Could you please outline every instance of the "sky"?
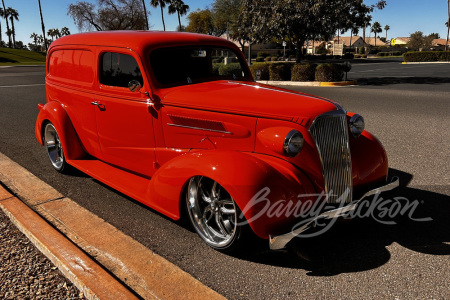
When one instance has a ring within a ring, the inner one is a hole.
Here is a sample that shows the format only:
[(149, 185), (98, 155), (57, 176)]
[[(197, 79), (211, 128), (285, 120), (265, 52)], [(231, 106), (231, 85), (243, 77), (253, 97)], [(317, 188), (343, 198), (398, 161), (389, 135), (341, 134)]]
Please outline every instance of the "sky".
[[(382, 10), (375, 11), (373, 14), (373, 21), (379, 21), (383, 28), (387, 23), (391, 28), (388, 32), (388, 38), (405, 37), (418, 30), (428, 34), (436, 32), (440, 34), (441, 38), (446, 38), (446, 30), (445, 23), (447, 19), (447, 0), (430, 0), (426, 1), (412, 0), (407, 1), (403, 0), (387, 0), (387, 6)], [(11, 7), (15, 9), (19, 12), (19, 21), (15, 21), (16, 36), (16, 40), (20, 40), (27, 44), (33, 41), (29, 36), (34, 32), (41, 34), (41, 28), (38, 4), (38, 0), (3, 0), (6, 7)], [(79, 0), (41, 0), (44, 21), (46, 29), (68, 27), (71, 33), (75, 33), (79, 32), (72, 18), (66, 14), (69, 4), (74, 4)], [(146, 0), (146, 4), (147, 8), (150, 12), (149, 21), (152, 30), (162, 30), (162, 25), (160, 9), (151, 7), (150, 0)], [(197, 9), (203, 9), (215, 2), (212, 0), (184, 0), (184, 2), (190, 6), (190, 11), (194, 11)], [(178, 20), (176, 14), (168, 15), (166, 6), (164, 13), (167, 30), (175, 30), (178, 24)], [(2, 35), (3, 41), (7, 40), (6, 33), (6, 24), (4, 19), (1, 20), (3, 34)], [(377, 0), (366, 0), (365, 4), (373, 4)], [(182, 24), (186, 26), (186, 15), (182, 19)], [(95, 4), (97, 0), (84, 0)], [(384, 30), (381, 36), (385, 36)]]

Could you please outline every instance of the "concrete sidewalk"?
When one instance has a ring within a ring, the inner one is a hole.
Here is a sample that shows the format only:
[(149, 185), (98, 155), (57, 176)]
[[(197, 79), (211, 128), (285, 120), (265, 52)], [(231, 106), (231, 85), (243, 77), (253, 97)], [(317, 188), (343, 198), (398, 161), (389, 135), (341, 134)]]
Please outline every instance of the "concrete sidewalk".
[(0, 153), (0, 180), (11, 192), (0, 186), (0, 207), (14, 223), (64, 274), (70, 280), (81, 290), (88, 299), (133, 299), (137, 298), (152, 299), (225, 299), (220, 295), (207, 287), (190, 275), (98, 217), (64, 196), (19, 165)]

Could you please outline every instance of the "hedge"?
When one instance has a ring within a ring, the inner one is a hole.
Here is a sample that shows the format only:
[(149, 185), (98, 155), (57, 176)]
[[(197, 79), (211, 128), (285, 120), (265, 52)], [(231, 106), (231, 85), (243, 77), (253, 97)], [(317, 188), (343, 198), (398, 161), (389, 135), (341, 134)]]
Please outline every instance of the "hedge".
[(393, 51), (391, 52), (381, 52), (377, 53), (378, 58), (379, 57), (392, 56), (398, 56), (402, 55), (401, 51)]
[(450, 51), (425, 51), (417, 52), (411, 51), (413, 52), (408, 52), (403, 55), (405, 63), (406, 62), (423, 62), (442, 61), (450, 61)]
[(252, 75), (256, 80), (256, 71), (259, 70), (261, 71), (261, 75), (260, 80), (269, 80), (269, 64), (265, 63), (255, 63), (250, 66), (250, 70), (252, 74)]
[(218, 70), (219, 75), (221, 76), (225, 76), (229, 77), (233, 76), (233, 74), (237, 77), (242, 77), (242, 69), (239, 63), (232, 63), (230, 64), (226, 64), (228, 65), (221, 64)]
[(291, 81), (314, 81), (315, 77), (315, 74), (317, 66), (316, 64), (312, 64), (308, 63), (309, 64), (296, 64), (292, 67), (291, 72)]
[(323, 64), (318, 66), (316, 70), (315, 79), (316, 81), (325, 82), (334, 82), (341, 81), (343, 78), (344, 72), (342, 66), (338, 64)]
[(292, 65), (288, 63), (277, 63), (273, 64), (270, 64), (269, 69), (269, 77), (271, 81), (289, 81), (291, 78), (291, 67)]

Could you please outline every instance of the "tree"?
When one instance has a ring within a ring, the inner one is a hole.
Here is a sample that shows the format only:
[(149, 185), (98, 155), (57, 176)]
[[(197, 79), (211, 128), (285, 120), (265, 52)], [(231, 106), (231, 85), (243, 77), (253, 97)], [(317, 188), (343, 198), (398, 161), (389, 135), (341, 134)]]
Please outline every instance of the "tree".
[[(9, 26), (7, 11), (6, 6), (5, 8), (4, 0), (2, 0), (3, 10), (3, 17), (5, 18), (7, 27), (7, 32), (11, 32)], [(9, 42), (8, 44), (11, 49), (12, 44), (11, 37), (10, 33), (9, 35), (7, 34), (8, 36)]]
[(146, 9), (145, 0), (142, 0), (142, 4), (144, 9), (145, 20), (146, 24), (146, 29), (149, 30), (148, 15), (148, 13)]
[(30, 38), (32, 38), (34, 42), (35, 48), (36, 50), (38, 47), (38, 40), (39, 36), (35, 33), (33, 32), (30, 36)]
[(390, 30), (390, 26), (389, 25), (385, 25), (384, 29), (386, 33), (386, 42), (387, 40), (387, 32)]
[(69, 34), (71, 34), (68, 28), (67, 27), (63, 27), (60, 32), (61, 36), (71, 35)]
[(376, 48), (377, 34), (378, 34), (382, 32), (382, 28), (379, 22), (374, 22), (371, 29), (371, 32), (373, 32), (375, 36), (375, 46)]
[(163, 26), (164, 31), (166, 30), (164, 18), (163, 12), (163, 8), (168, 4), (170, 3), (169, 0), (151, 0), (150, 4), (155, 8), (157, 8), (159, 6), (161, 10), (161, 14)]
[(80, 31), (89, 31), (93, 29), (98, 31), (107, 30), (145, 30), (146, 28), (145, 13), (142, 8), (142, 4), (141, 0), (97, 0), (97, 4), (93, 4), (85, 1), (80, 1), (75, 4), (69, 4), (68, 13), (73, 19)]
[(450, 0), (448, 0), (448, 19), (446, 23), (447, 31), (447, 37), (445, 50), (448, 50), (449, 37), (450, 29)]
[(210, 10), (208, 9), (202, 10), (198, 9), (195, 11), (190, 13), (187, 18), (188, 20), (188, 24), (185, 31), (213, 35), (215, 32), (212, 19), (212, 14)]
[(181, 21), (180, 17), (184, 15), (188, 12), (189, 8), (189, 6), (185, 4), (182, 0), (171, 0), (168, 9), (168, 13), (170, 14), (177, 13), (178, 17), (179, 25), (180, 30), (184, 29), (183, 28), (181, 24)]
[(410, 39), (408, 43), (408, 48), (416, 50), (428, 49), (431, 48), (433, 37), (432, 35), (426, 36), (424, 36), (423, 32), (419, 31), (416, 31), (410, 35)]
[(243, 0), (242, 13), (239, 19), (239, 26), (244, 30), (257, 42), (264, 42), (269, 40), (274, 37), (279, 40), (284, 40), (290, 48), (295, 50), (297, 54), (297, 61), (301, 60), (303, 46), (305, 41), (316, 36), (331, 37), (338, 30), (342, 30), (346, 28), (351, 28), (351, 24), (350, 20), (355, 20), (361, 23), (361, 28), (364, 20), (376, 7), (382, 8), (387, 3), (384, 1), (380, 1), (372, 7), (364, 4), (362, 0), (330, 0), (308, 1), (278, 0), (280, 1), (264, 0)]
[(13, 47), (15, 48), (16, 41), (15, 40), (15, 33), (14, 20), (18, 21), (19, 20), (18, 18), (19, 14), (18, 11), (10, 7), (8, 7), (7, 10), (7, 15), (9, 16), (11, 23), (11, 32), (13, 39), (12, 37), (13, 43)]
[(45, 51), (47, 52), (48, 49), (47, 46), (45, 35), (45, 28), (43, 18), (41, 6), (40, 0), (38, 0), (40, 16), (41, 20), (41, 25), (43, 37)]
[(0, 7), (0, 47), (1, 47), (3, 42), (2, 39), (2, 30), (1, 23), (1, 19), (4, 18), (4, 13), (3, 8)]
[(440, 39), (440, 37), (439, 33), (432, 33), (428, 36), (431, 37), (434, 39)]

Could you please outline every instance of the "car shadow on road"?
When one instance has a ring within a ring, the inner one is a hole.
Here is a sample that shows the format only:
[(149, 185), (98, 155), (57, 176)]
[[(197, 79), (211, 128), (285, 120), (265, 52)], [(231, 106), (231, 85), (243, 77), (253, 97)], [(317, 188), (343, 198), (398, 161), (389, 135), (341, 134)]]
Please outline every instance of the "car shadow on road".
[(373, 77), (371, 78), (361, 78), (357, 79), (358, 85), (365, 86), (380, 86), (398, 84), (441, 84), (450, 83), (450, 78), (446, 77)]
[[(316, 237), (295, 239), (289, 244), (290, 256), (285, 252), (266, 251), (250, 255), (246, 255), (239, 258), (263, 264), (267, 264), (282, 267), (307, 270), (307, 275), (314, 276), (334, 276), (342, 273), (359, 272), (377, 268), (387, 263), (391, 257), (388, 247), (396, 243), (406, 248), (423, 254), (449, 256), (450, 252), (450, 196), (420, 189), (407, 187), (412, 175), (396, 170), (391, 169), (390, 174), (400, 177), (400, 187), (394, 192), (382, 197), (386, 199), (397, 199), (411, 203), (416, 200), (418, 205), (416, 209), (394, 218), (379, 217), (382, 210), (375, 210), (375, 215), (381, 220), (376, 220), (373, 216), (336, 223), (330, 230)], [(417, 221), (417, 219), (432, 218), (428, 221)], [(395, 222), (391, 226), (382, 222)]]

